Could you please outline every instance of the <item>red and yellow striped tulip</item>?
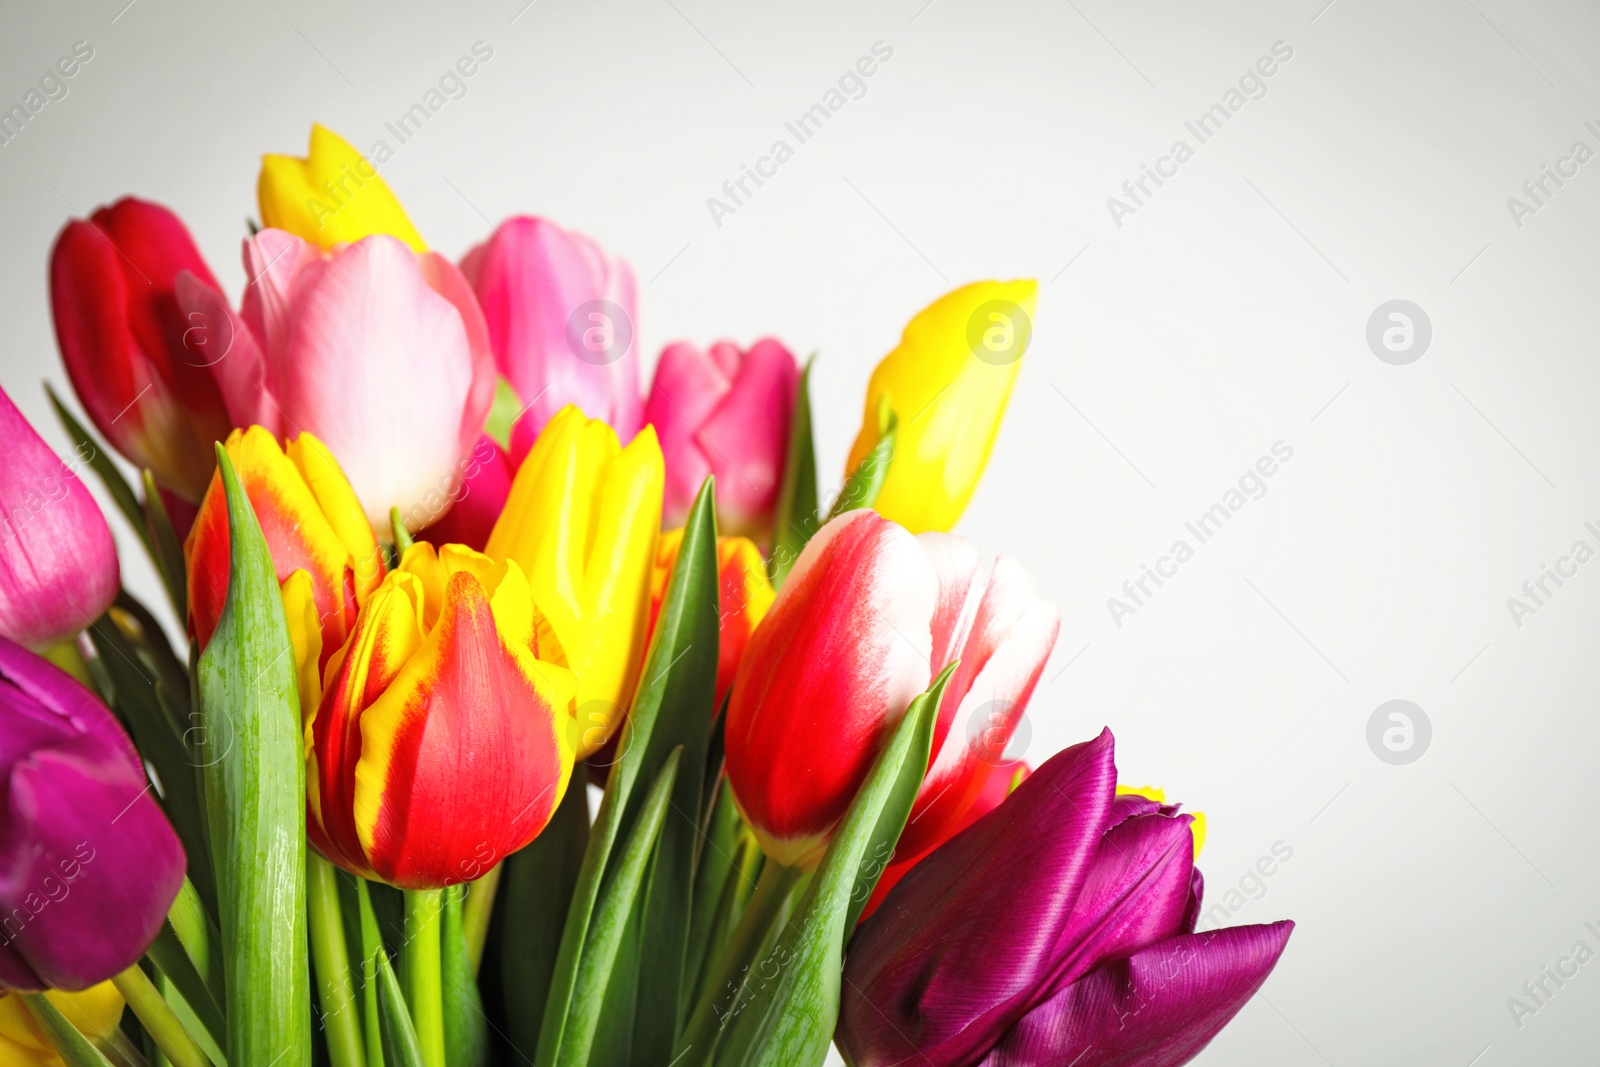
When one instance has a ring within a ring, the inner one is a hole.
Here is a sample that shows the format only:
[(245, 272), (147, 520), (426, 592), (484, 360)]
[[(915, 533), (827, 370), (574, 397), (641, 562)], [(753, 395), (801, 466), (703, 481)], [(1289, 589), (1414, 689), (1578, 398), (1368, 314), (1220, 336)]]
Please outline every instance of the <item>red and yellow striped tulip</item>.
[(507, 502), (487, 541), (487, 555), (516, 562), (526, 576), (535, 603), (548, 621), (578, 682), (576, 714), (583, 727), (576, 754), (582, 759), (601, 749), (622, 721), (633, 694), (645, 648), (651, 574), (662, 515), (664, 463), (654, 428), (646, 426), (625, 449), (609, 424), (588, 418), (570, 404), (550, 420), (516, 473)]
[(364, 605), (348, 643), (329, 661), (321, 704), (304, 717), (308, 760), (308, 838), (321, 854), (346, 871), (408, 889), (433, 889), (469, 880), (536, 837), (565, 794), (574, 762), (572, 706), (577, 684), (519, 566), (452, 544), (439, 549), (419, 541)]
[[(746, 537), (727, 536), (717, 538), (719, 604), (719, 655), (714, 706), (719, 709), (732, 684), (750, 638), (772, 604), (775, 594), (766, 572), (766, 565), (756, 545)], [(684, 530), (677, 528), (661, 533), (651, 583), (651, 600), (647, 636), (653, 632), (681, 546)]]
[[(298, 647), (303, 672), (309, 655), (319, 669), (345, 641), (356, 620), (358, 610), (383, 579), (385, 568), (381, 551), (359, 501), (334, 458), (316, 437), (304, 432), (282, 449), (271, 432), (255, 426), (229, 434), (225, 447), (263, 531), (290, 610), (292, 634), (296, 617), (310, 609), (314, 623), (307, 635), (302, 626), (296, 642), (315, 637), (315, 648)], [(209, 641), (227, 598), (230, 552), (226, 501), (220, 474), (214, 475), (184, 547), (188, 574), (189, 628), (202, 649)]]

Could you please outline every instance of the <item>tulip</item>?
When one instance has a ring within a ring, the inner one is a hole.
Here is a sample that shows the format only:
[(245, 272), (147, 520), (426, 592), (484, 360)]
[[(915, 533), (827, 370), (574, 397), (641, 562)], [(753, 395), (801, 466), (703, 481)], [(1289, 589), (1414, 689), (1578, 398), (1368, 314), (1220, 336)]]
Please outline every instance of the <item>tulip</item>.
[(683, 523), (705, 476), (716, 476), (717, 510), (722, 529), (762, 540), (770, 538), (773, 515), (784, 471), (794, 399), (800, 372), (793, 355), (779, 342), (767, 337), (744, 352), (730, 342), (720, 342), (703, 351), (685, 342), (668, 345), (660, 356), (644, 416), (660, 436), (667, 474), (663, 517), (670, 526)]
[(1027, 281), (973, 283), (947, 294), (916, 315), (905, 328), (899, 345), (880, 362), (870, 379), (862, 425), (845, 469), (852, 472), (878, 442), (880, 406), (885, 401), (898, 418), (898, 433), (893, 460), (874, 508), (914, 532), (951, 529), (965, 508), (984, 469), (1030, 337), (1037, 283)]
[(1138, 796), (1116, 797), (1112, 736), (1106, 730), (1098, 738), (1055, 755), (996, 808), (946, 843), (904, 877), (873, 918), (859, 927), (849, 947), (836, 1040), (849, 1063), (859, 1067), (912, 1063), (933, 1067), (1024, 1067), (1071, 1063), (1081, 1067), (1175, 1067), (1197, 1054), (1267, 979), (1294, 925), (1290, 922), (1194, 933), (1201, 892), (1188, 816)]
[(455, 491), (447, 494), (452, 501), (443, 516), (435, 520), (425, 513), (421, 538), (437, 546), (456, 543), (481, 551), (505, 504), (515, 471), (508, 453), (484, 433), (463, 465), (462, 474)]
[(308, 750), (308, 839), (324, 857), (349, 872), (407, 889), (436, 889), (474, 878), (533, 839), (546, 824), (565, 793), (574, 762), (572, 703), (577, 686), (516, 562), (497, 562), (461, 546), (416, 543), (363, 608), (349, 642), (329, 661), (327, 690), (304, 718)]
[(970, 543), (943, 533), (915, 537), (896, 524), (865, 509), (847, 512), (827, 524), (805, 548), (767, 616), (750, 639), (734, 685), (726, 730), (728, 776), (741, 809), (768, 857), (787, 865), (813, 867), (908, 704), (952, 661), (961, 661), (943, 693), (934, 731), (932, 758), (901, 845), (901, 855), (914, 856), (953, 834), (1002, 756), (1054, 643), (1059, 624), (1057, 608), (1037, 599), (1022, 567), (1003, 556), (987, 569)]
[(261, 425), (281, 438), (308, 431), (325, 443), (350, 479), (374, 529), (387, 534), (392, 507), (408, 515), (415, 506), (442, 509), (482, 431), (494, 390), (494, 369), (482, 316), (464, 278), (445, 258), (433, 253), (415, 255), (393, 236), (372, 236), (324, 255), (313, 245), (280, 230), (265, 230), (244, 242), (244, 258), (249, 278), (240, 315), (235, 315), (215, 291), (179, 280), (178, 298), (190, 315), (207, 324), (229, 355), (215, 366), (235, 426)]
[[(63, 1061), (54, 1045), (19, 997), (0, 992), (0, 1063), (10, 1067), (63, 1067)], [(123, 997), (109, 980), (72, 994), (51, 989), (44, 994), (69, 1022), (91, 1040), (104, 1041), (112, 1038), (119, 1025), (124, 1006)]]
[(184, 879), (185, 853), (152, 794), (137, 752), (109, 710), (69, 676), (8, 640), (0, 639), (0, 767), (6, 786), (0, 840), (5, 875), (0, 884), (0, 986), (15, 990), (83, 990), (118, 974), (140, 958), (159, 931)]
[(505, 220), (486, 241), (470, 250), (460, 263), (484, 311), (496, 365), (528, 407), (519, 424), (512, 451), (519, 458), (552, 417), (569, 404), (611, 425), (623, 441), (630, 441), (641, 426), (637, 360), (635, 275), (626, 261), (610, 259), (593, 240), (540, 218), (520, 216)]
[(583, 727), (576, 754), (583, 759), (600, 750), (621, 723), (642, 665), (649, 605), (650, 579), (660, 525), (664, 475), (661, 451), (653, 428), (645, 427), (625, 449), (611, 427), (568, 406), (550, 421), (517, 471), (504, 509), (490, 534), (485, 551), (492, 558), (515, 560), (526, 576), (536, 604), (546, 618), (578, 680), (577, 715)]
[[(382, 551), (355, 495), (335, 459), (315, 436), (303, 432), (284, 449), (267, 429), (255, 426), (229, 435), (225, 447), (264, 534), (278, 579), (289, 594), (291, 577), (303, 571), (302, 599), (291, 599), (292, 604), (308, 603), (314, 625), (296, 629), (303, 612), (290, 611), (291, 633), (301, 645), (296, 651), (302, 669), (316, 675), (355, 627), (358, 610), (381, 584), (385, 570)], [(185, 545), (190, 629), (202, 651), (208, 644), (226, 603), (230, 569), (230, 543), (226, 497), (220, 472), (213, 479)], [(314, 638), (314, 649), (303, 643)]]
[(73, 220), (60, 232), (50, 255), (50, 292), (56, 335), (74, 389), (99, 432), (135, 465), (150, 469), (158, 482), (194, 502), (203, 493), (215, 463), (211, 445), (226, 436), (231, 424), (210, 367), (227, 351), (209, 338), (202, 322), (185, 316), (174, 295), (178, 277), (218, 295), (221, 290), (181, 221), (163, 206), (126, 197), (85, 220)]
[(39, 651), (88, 627), (116, 598), (120, 583), (118, 560), (111, 532), (87, 488), (31, 427), (7, 394), (0, 388), (0, 436), (7, 444), (6, 462), (0, 472), (0, 635)]
[(405, 243), (418, 254), (427, 250), (400, 204), (371, 162), (335, 133), (318, 124), (313, 124), (307, 158), (270, 154), (264, 155), (258, 181), (258, 201), (264, 227), (287, 231), (325, 250), (373, 235), (389, 235)]
[[(771, 605), (775, 595), (766, 573), (766, 565), (754, 543), (744, 537), (719, 537), (717, 543), (719, 604), (719, 653), (714, 705), (719, 711), (729, 691), (751, 636)], [(651, 583), (651, 597), (646, 645), (654, 629), (680, 549), (684, 532), (681, 527), (663, 532), (659, 540)]]

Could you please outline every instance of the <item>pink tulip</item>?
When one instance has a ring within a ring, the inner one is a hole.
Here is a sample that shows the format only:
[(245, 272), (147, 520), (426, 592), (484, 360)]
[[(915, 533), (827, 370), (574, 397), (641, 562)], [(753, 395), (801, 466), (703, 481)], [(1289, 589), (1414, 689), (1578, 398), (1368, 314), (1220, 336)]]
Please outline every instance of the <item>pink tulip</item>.
[(669, 527), (682, 523), (706, 475), (715, 475), (718, 512), (725, 533), (768, 539), (785, 463), (794, 398), (800, 371), (792, 354), (779, 342), (767, 337), (743, 352), (731, 342), (718, 342), (705, 351), (685, 342), (671, 344), (662, 351), (645, 410), (645, 421), (655, 426), (662, 444), (667, 473), (663, 519)]
[(537, 217), (517, 216), (502, 223), (488, 240), (469, 251), (460, 264), (483, 309), (496, 365), (528, 407), (519, 425), (522, 448), (513, 446), (513, 456), (525, 453), (549, 419), (570, 403), (580, 408), (588, 417), (608, 422), (626, 444), (641, 426), (637, 361), (635, 277), (626, 261), (610, 259), (593, 240)]
[(0, 636), (39, 651), (86, 628), (106, 610), (117, 594), (120, 584), (118, 561), (112, 535), (92, 496), (76, 475), (36, 433), (4, 391), (0, 389), (0, 440), (6, 441), (6, 460), (0, 467)]
[(392, 506), (405, 514), (445, 497), (460, 481), (462, 465), (479, 438), (494, 390), (494, 369), (485, 322), (464, 276), (437, 253), (416, 254), (394, 237), (375, 235), (326, 253), (288, 232), (268, 229), (245, 241), (244, 258), (249, 279), (241, 312), (235, 315), (218, 295), (190, 275), (179, 275), (178, 300), (193, 319), (216, 332), (211, 342), (227, 354), (213, 366), (233, 423), (239, 426), (260, 424), (281, 438), (312, 432), (332, 452), (355, 489), (375, 529), (387, 531)]

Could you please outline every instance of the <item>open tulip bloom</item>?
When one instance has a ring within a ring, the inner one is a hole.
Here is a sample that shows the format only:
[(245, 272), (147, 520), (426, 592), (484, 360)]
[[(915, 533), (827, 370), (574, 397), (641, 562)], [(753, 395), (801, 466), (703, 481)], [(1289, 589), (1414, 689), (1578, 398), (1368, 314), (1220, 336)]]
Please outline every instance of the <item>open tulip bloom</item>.
[[(239, 303), (232, 303), (173, 211), (130, 197), (66, 225), (49, 254), (51, 307), (65, 367), (86, 421), (53, 397), (75, 457), (66, 462), (0, 391), (0, 430), (12, 448), (0, 480), (0, 1063), (63, 1067), (462, 1067), (527, 1062), (539, 1067), (808, 1067), (835, 1046), (852, 1067), (1174, 1067), (1194, 1057), (1269, 978), (1293, 924), (1198, 931), (1200, 821), (1117, 781), (1110, 731), (1028, 767), (1007, 752), (1025, 714), (1045, 720), (1036, 691), (1062, 622), (1021, 563), (950, 532), (974, 496), (1033, 333), (1034, 282), (975, 282), (932, 300), (877, 367), (834, 499), (820, 496), (808, 371), (780, 339), (668, 344), (642, 394), (634, 273), (590, 238), (532, 214), (510, 217), (456, 263), (429, 247), (371, 161), (318, 125), (306, 156), (266, 155)], [(115, 540), (83, 475), (100, 479), (181, 624), (173, 633), (121, 583)], [(95, 432), (140, 470), (130, 485)]]

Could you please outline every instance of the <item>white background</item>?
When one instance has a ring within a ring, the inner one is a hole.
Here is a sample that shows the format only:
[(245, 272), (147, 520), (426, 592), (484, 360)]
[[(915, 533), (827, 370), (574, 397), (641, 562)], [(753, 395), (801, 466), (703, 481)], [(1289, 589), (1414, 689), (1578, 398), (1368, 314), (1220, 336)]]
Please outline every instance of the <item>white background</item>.
[[(1064, 613), (1062, 639), (1028, 716), (1033, 761), (1111, 724), (1125, 780), (1158, 783), (1211, 820), (1203, 864), (1215, 901), (1280, 840), (1294, 852), (1232, 921), (1295, 918), (1300, 925), (1268, 987), (1198, 1061), (1215, 1065), (1592, 1065), (1600, 1035), (1600, 962), (1590, 963), (1519, 1029), (1506, 1001), (1581, 939), (1600, 952), (1600, 869), (1593, 828), (1600, 563), (1588, 564), (1518, 629), (1505, 602), (1600, 520), (1595, 339), (1600, 162), (1591, 162), (1519, 229), (1505, 201), (1599, 122), (1600, 15), (1591, 4), (1512, 0), (1072, 3), (902, 0), (786, 6), (665, 0), (424, 5), (263, 0), (208, 5), (112, 0), (96, 4), (8, 5), (0, 38), (0, 101), (11, 105), (80, 38), (95, 57), (0, 155), (0, 382), (58, 446), (38, 379), (63, 383), (48, 315), (45, 255), (63, 221), (131, 192), (180, 212), (235, 299), (244, 279), (238, 253), (262, 151), (302, 153), (314, 119), (367, 150), (477, 40), (494, 58), (382, 169), (430, 244), (457, 256), (511, 213), (539, 213), (591, 234), (637, 266), (647, 360), (668, 340), (779, 336), (798, 352), (820, 351), (814, 386), (822, 469), (835, 478), (856, 426), (866, 377), (910, 315), (950, 287), (987, 276), (1039, 278), (1036, 330), (1002, 436), (960, 532), (1023, 560)], [(1105, 605), (1279, 439), (1295, 450), (1268, 487), (1119, 629)], [(881, 39), (894, 58), (736, 214), (715, 226), (705, 203)], [(1115, 226), (1105, 201), (1158, 156), (1280, 39), (1294, 56), (1144, 207)], [(1409, 367), (1380, 363), (1364, 340), (1368, 315), (1395, 297), (1418, 303), (1432, 320), (1432, 346)], [(1394, 697), (1425, 708), (1434, 738), (1420, 762), (1391, 767), (1368, 750), (1367, 718)], [(129, 582), (154, 604), (157, 586), (126, 539)]]

